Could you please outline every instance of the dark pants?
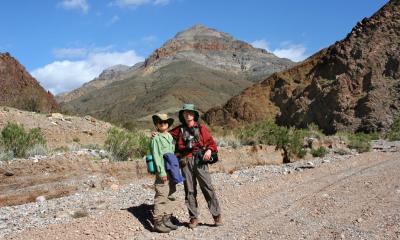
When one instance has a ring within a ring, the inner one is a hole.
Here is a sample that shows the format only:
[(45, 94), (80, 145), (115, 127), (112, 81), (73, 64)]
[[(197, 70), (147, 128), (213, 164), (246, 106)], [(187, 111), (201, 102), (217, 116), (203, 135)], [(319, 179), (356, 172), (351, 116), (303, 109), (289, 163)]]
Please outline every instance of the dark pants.
[(198, 214), (197, 191), (197, 181), (199, 184), (202, 192), (207, 202), (210, 213), (214, 216), (218, 216), (221, 212), (218, 200), (214, 189), (212, 185), (210, 173), (209, 173), (207, 164), (197, 164), (195, 158), (197, 157), (187, 158), (187, 164), (182, 170), (183, 175), (185, 179), (184, 183), (185, 195), (185, 202), (189, 212), (190, 218), (198, 218), (199, 212)]

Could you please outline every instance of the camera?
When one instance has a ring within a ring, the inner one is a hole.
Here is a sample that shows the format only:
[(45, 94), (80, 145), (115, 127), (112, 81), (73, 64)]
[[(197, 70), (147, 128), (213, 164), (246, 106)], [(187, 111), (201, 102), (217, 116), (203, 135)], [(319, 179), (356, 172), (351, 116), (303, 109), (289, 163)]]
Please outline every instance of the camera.
[(191, 150), (193, 147), (193, 142), (194, 136), (190, 136), (192, 135), (188, 136), (185, 140), (185, 144), (186, 150)]

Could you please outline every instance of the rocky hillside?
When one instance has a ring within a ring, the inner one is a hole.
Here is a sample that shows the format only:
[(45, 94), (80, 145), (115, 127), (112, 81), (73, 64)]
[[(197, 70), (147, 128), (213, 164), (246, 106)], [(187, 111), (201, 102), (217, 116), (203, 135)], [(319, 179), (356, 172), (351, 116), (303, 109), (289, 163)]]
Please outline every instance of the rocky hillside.
[(58, 107), (58, 105), (52, 94), (44, 89), (25, 69), (19, 62), (8, 53), (0, 53), (0, 105), (6, 106), (10, 106), (26, 110), (40, 112), (50, 112)]
[(212, 109), (204, 116), (210, 124), (220, 124), (256, 121), (267, 118), (276, 118), (280, 124), (304, 127), (313, 122), (319, 125), (325, 132), (330, 133), (340, 130), (359, 131), (378, 131), (386, 129), (393, 121), (400, 107), (400, 0), (392, 0), (371, 17), (361, 20), (344, 39), (327, 48), (322, 50), (300, 64), (288, 70), (272, 75), (259, 84), (252, 86), (230, 100), (222, 107)]
[(64, 110), (80, 114), (89, 114), (110, 121), (122, 122), (134, 119), (138, 121), (150, 121), (150, 115), (160, 111), (166, 111), (174, 114), (181, 107), (183, 102), (192, 102), (198, 106), (200, 110), (204, 112), (210, 108), (221, 104), (247, 87), (273, 73), (287, 68), (295, 63), (287, 59), (281, 59), (261, 49), (257, 49), (244, 42), (236, 40), (227, 34), (200, 25), (196, 25), (178, 34), (148, 57), (144, 63), (119, 72), (115, 78), (105, 77), (100, 77), (81, 88), (59, 98)]

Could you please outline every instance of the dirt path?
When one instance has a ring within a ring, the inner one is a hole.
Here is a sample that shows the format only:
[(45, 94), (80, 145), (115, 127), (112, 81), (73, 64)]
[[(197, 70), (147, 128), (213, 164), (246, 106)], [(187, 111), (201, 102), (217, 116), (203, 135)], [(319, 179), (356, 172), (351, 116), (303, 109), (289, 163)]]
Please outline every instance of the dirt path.
[(240, 181), (241, 175), (231, 174), (232, 181), (214, 183), (218, 192), (223, 211), (224, 226), (216, 228), (211, 226), (212, 222), (202, 197), (200, 203), (202, 225), (192, 231), (184, 226), (187, 219), (181, 195), (178, 200), (177, 218), (183, 224), (178, 230), (167, 234), (151, 233), (150, 229), (151, 205), (142, 204), (117, 211), (110, 211), (98, 216), (79, 218), (68, 224), (52, 225), (45, 229), (33, 229), (11, 236), (5, 239), (400, 239), (400, 152), (388, 153), (371, 152), (353, 157), (347, 160), (328, 163), (315, 168), (284, 175), (260, 175), (249, 181)]

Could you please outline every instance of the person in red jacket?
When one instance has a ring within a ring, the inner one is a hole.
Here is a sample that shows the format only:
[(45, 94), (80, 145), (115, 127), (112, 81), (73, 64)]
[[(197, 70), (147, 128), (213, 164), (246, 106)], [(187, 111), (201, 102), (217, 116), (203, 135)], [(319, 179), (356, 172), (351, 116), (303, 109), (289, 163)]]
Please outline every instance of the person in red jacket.
[(199, 113), (195, 109), (194, 104), (184, 104), (183, 108), (179, 113), (179, 119), (182, 124), (171, 130), (170, 133), (176, 142), (175, 152), (180, 156), (180, 161), (182, 169), (182, 173), (185, 179), (184, 183), (185, 195), (185, 202), (189, 212), (190, 218), (189, 228), (194, 228), (199, 224), (198, 217), (199, 215), (197, 207), (197, 181), (207, 202), (209, 210), (213, 217), (215, 225), (218, 226), (222, 225), (221, 211), (217, 197), (212, 183), (210, 174), (208, 170), (208, 166), (207, 161), (211, 161), (211, 153), (218, 151), (217, 146), (209, 131), (206, 126), (198, 123), (199, 117)]

